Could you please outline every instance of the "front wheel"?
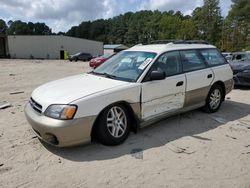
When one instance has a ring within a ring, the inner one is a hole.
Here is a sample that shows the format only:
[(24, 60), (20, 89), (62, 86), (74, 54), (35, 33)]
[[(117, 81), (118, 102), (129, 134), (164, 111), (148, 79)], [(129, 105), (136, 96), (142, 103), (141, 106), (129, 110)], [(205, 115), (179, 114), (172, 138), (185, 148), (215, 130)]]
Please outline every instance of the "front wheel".
[(221, 87), (222, 86), (217, 85), (213, 85), (209, 92), (206, 102), (206, 106), (205, 106), (207, 111), (211, 113), (213, 113), (219, 110), (220, 107), (223, 99), (223, 91)]
[(130, 124), (131, 122), (130, 117), (127, 110), (124, 106), (125, 105), (116, 104), (118, 105), (113, 105), (104, 110), (100, 117), (99, 122), (99, 124), (97, 128), (97, 138), (102, 144), (107, 145), (113, 146), (114, 145), (118, 145), (125, 141), (129, 134), (130, 130)]

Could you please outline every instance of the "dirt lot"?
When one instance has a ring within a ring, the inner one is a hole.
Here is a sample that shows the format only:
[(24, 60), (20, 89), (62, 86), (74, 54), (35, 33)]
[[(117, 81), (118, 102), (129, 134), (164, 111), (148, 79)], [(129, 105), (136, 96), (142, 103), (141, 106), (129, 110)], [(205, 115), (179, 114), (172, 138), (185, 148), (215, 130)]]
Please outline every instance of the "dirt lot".
[[(242, 88), (233, 90), (227, 97), (220, 111), (214, 114), (207, 114), (198, 110), (173, 117), (141, 130), (136, 135), (132, 133), (124, 144), (114, 147), (108, 147), (97, 143), (65, 149), (60, 149), (42, 144), (34, 135), (25, 119), (23, 111), (33, 89), (46, 82), (67, 76), (82, 73), (89, 70), (88, 64), (83, 62), (73, 63), (60, 61), (24, 60), (0, 60), (0, 102), (6, 100), (14, 106), (0, 111), (0, 187), (246, 187), (250, 188), (250, 89)], [(17, 94), (11, 95), (12, 92), (24, 92)]]

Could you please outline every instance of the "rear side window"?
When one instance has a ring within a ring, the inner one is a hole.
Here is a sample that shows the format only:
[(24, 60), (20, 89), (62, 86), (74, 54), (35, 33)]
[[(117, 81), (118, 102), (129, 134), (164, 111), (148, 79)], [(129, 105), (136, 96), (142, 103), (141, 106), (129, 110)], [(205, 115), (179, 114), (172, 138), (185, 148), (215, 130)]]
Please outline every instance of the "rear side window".
[(215, 49), (202, 49), (204, 50), (200, 50), (201, 54), (209, 65), (212, 66), (218, 65), (225, 64), (225, 61), (221, 54)]
[(184, 51), (180, 51), (183, 67), (183, 71), (188, 72), (188, 71), (192, 71), (201, 69), (206, 68), (206, 64), (205, 63), (202, 59), (199, 54), (196, 50), (188, 50)]

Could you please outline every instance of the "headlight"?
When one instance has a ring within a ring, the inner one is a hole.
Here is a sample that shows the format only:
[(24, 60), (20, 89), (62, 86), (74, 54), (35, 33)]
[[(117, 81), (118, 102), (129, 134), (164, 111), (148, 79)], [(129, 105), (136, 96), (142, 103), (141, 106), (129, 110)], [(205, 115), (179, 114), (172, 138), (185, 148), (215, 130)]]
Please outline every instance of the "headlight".
[(250, 70), (244, 70), (243, 73), (250, 73)]
[(44, 114), (46, 114), (44, 115), (52, 118), (64, 120), (68, 120), (73, 119), (74, 116), (77, 110), (77, 106), (75, 105), (50, 105), (46, 110)]

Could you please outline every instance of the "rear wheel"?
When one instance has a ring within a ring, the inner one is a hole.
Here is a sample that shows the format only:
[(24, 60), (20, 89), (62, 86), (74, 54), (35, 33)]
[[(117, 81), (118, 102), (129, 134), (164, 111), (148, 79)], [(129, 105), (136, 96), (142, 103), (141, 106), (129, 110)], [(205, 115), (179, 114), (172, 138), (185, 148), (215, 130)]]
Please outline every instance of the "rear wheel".
[(97, 138), (102, 144), (107, 145), (118, 145), (125, 141), (129, 134), (130, 128), (130, 124), (131, 122), (130, 117), (126, 108), (122, 105), (118, 104), (116, 105), (111, 106), (104, 110), (100, 117), (99, 122), (99, 124), (97, 128)]
[(213, 85), (209, 92), (206, 102), (206, 106), (205, 106), (207, 111), (211, 113), (213, 113), (219, 110), (220, 107), (223, 99), (223, 91), (221, 87), (222, 86), (220, 86), (216, 84), (217, 85)]

